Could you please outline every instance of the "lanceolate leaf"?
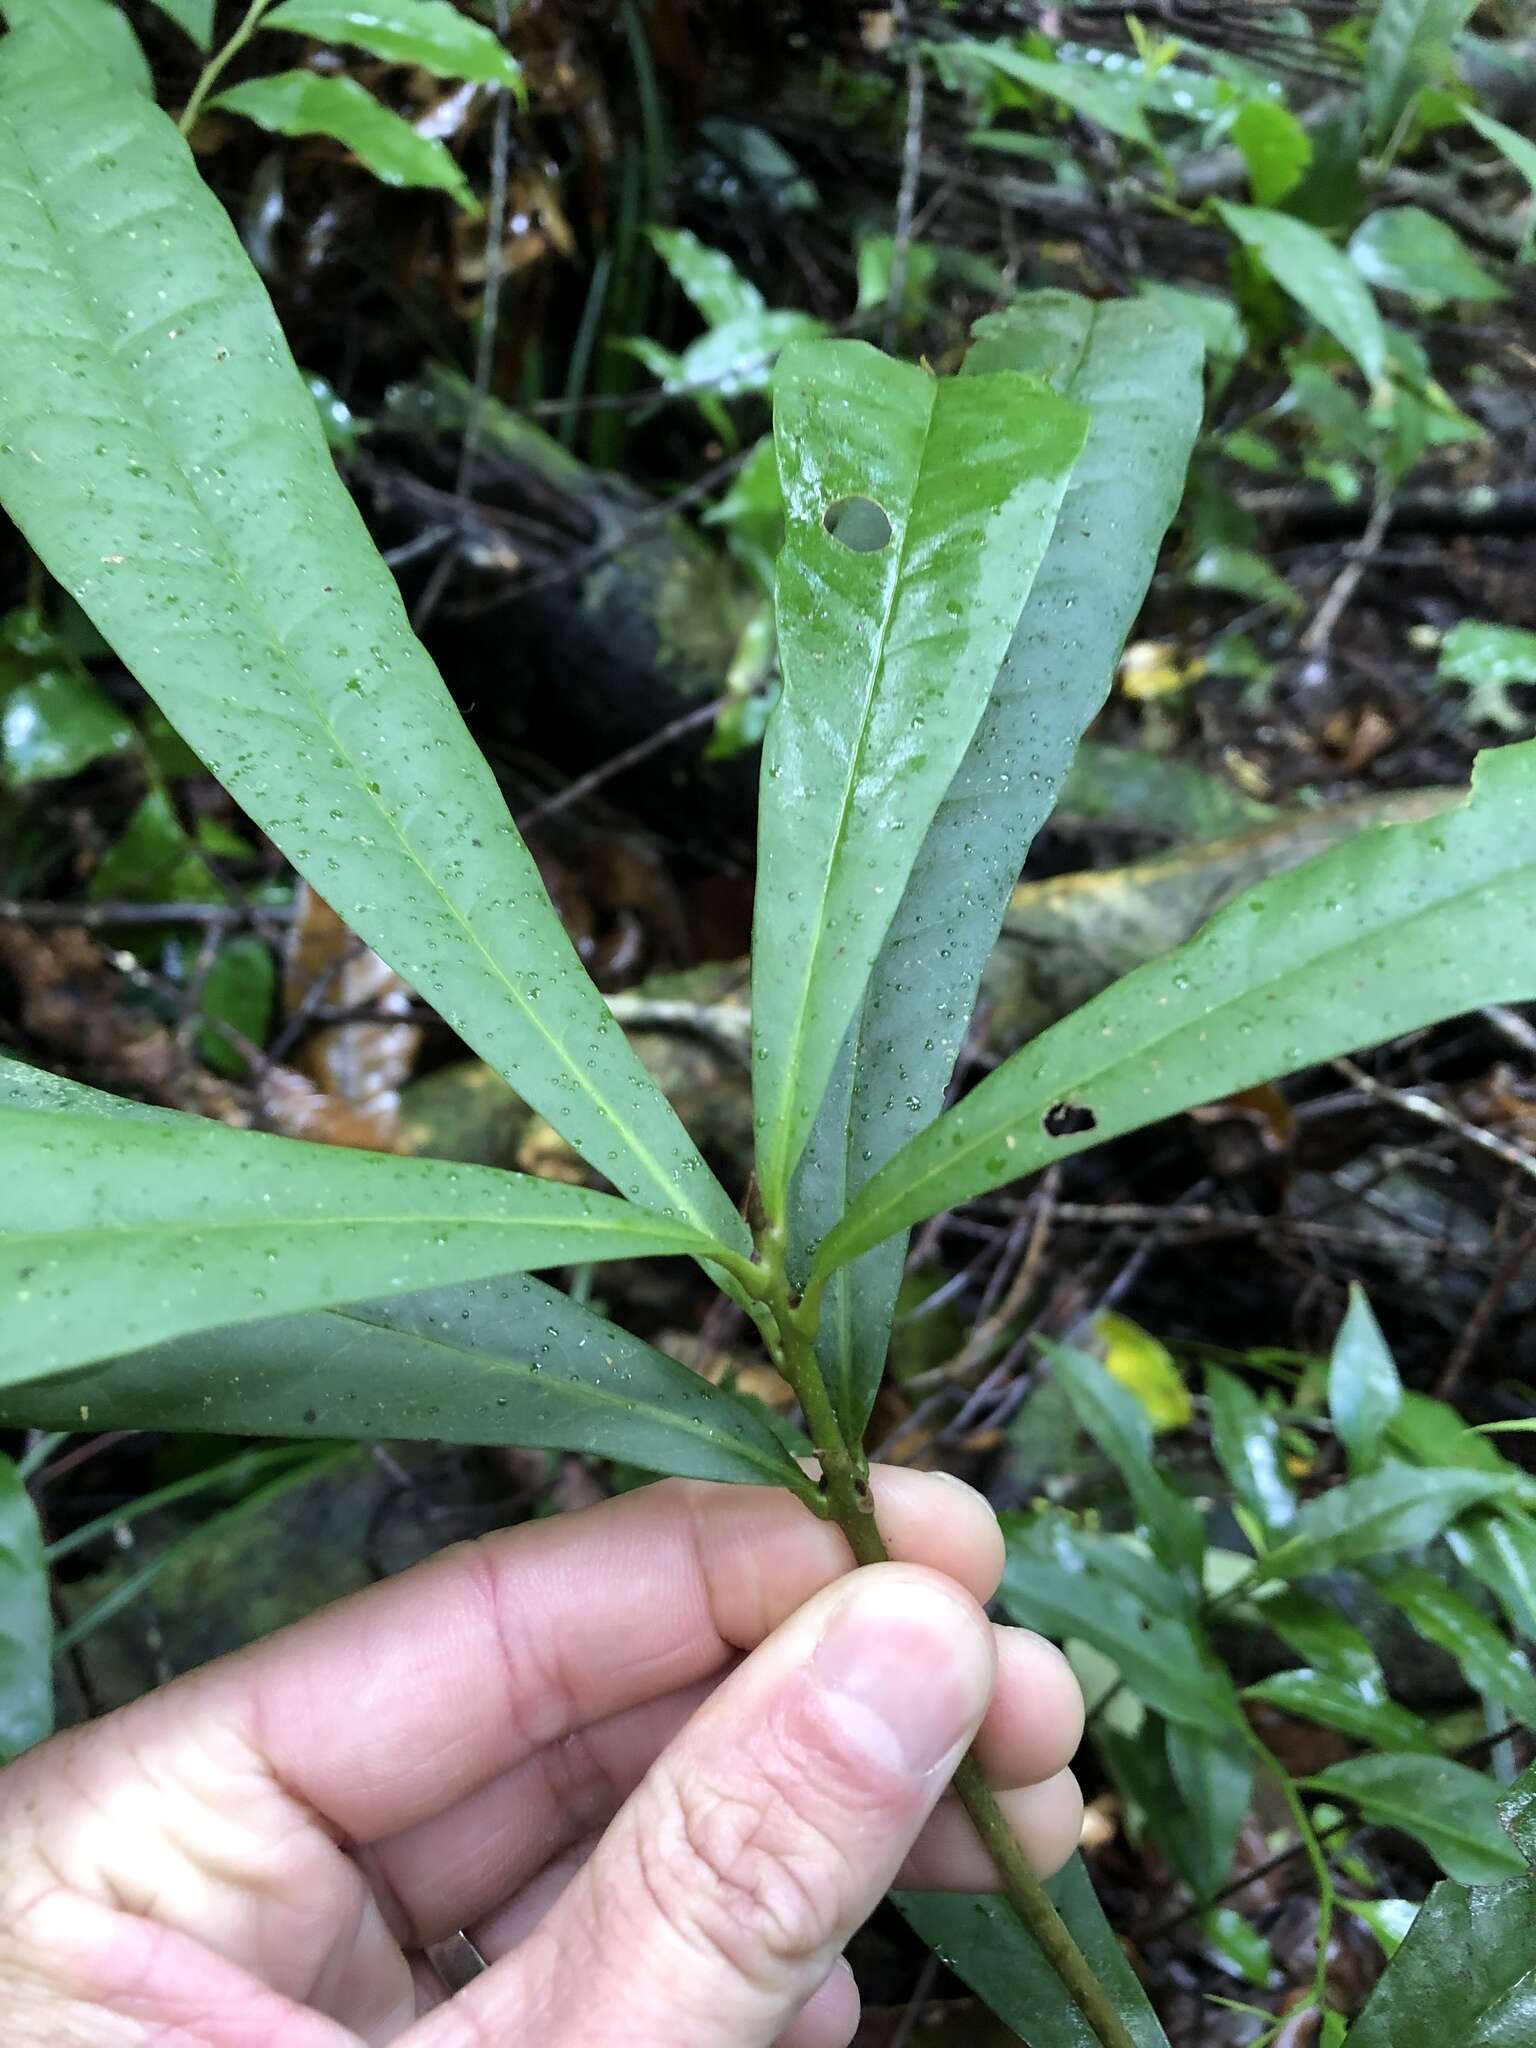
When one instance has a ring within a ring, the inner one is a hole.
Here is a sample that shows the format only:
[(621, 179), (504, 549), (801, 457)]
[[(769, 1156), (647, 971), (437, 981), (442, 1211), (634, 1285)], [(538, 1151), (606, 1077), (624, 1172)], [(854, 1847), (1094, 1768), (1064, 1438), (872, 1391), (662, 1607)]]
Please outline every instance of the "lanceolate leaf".
[(1446, 1541), (1460, 1564), (1497, 1596), (1512, 1627), (1527, 1640), (1536, 1641), (1536, 1522), (1508, 1505), (1500, 1512), (1465, 1516), (1446, 1533)]
[(1454, 1657), (1472, 1688), (1497, 1702), (1513, 1718), (1536, 1728), (1536, 1678), (1525, 1655), (1497, 1626), (1434, 1573), (1418, 1567), (1407, 1566), (1374, 1579), (1379, 1590), (1404, 1613), (1416, 1631)]
[(745, 1244), (740, 1221), (607, 1012), (564, 934), (492, 777), (405, 618), (397, 591), (337, 476), (315, 412), (255, 271), (169, 120), (93, 68), (38, 5), (0, 50), (0, 495), (42, 558), (246, 811), (364, 938), (623, 1191), (654, 1205), (677, 1204), (718, 1235)]
[(14, 1463), (0, 1454), (0, 1765), (50, 1734), (53, 1722), (51, 1638), (52, 1627), (43, 1544), (32, 1501)]
[(116, 1120), (77, 1111), (5, 1108), (0, 1117), (0, 1373), (12, 1378), (60, 1371), (157, 1340), (226, 1323), (507, 1272), (657, 1252), (709, 1253), (711, 1242), (689, 1224), (566, 1184), (428, 1160), (398, 1159), (247, 1132), (189, 1117), (156, 1121)]
[(449, 0), (286, 0), (263, 18), (262, 27), (306, 35), (325, 42), (352, 44), (388, 61), (416, 66), (440, 77), (515, 87), (521, 84), (521, 68), (489, 28)]
[(1126, 977), (1005, 1062), (959, 1105), (918, 1136), (864, 1188), (816, 1257), (820, 1272), (832, 1270), (903, 1227), (1109, 1137), (1343, 1052), (1487, 1003), (1536, 997), (1536, 742), (1483, 753), (1468, 801), (1421, 822), (1371, 830), (1235, 899), (1186, 945)]
[(1198, 1507), (1171, 1484), (1157, 1468), (1151, 1423), (1144, 1407), (1131, 1392), (1119, 1385), (1095, 1358), (1066, 1346), (1043, 1344), (1055, 1378), (1066, 1393), (1078, 1421), (1123, 1478), (1156, 1556), (1171, 1570), (1197, 1578), (1205, 1547), (1204, 1525)]
[[(1095, 2037), (1064, 1992), (1057, 1977), (1011, 1907), (993, 1895), (908, 1893), (896, 1895), (895, 1903), (923, 1939), (1032, 2048), (1094, 2048)], [(1104, 1916), (1081, 1858), (1077, 1856), (1048, 1887), (1064, 1920), (1107, 1991), (1137, 2048), (1168, 2048), (1167, 2038), (1139, 1981)]]
[(1527, 1877), (1496, 1885), (1468, 1886), (1444, 1881), (1433, 1889), (1347, 2038), (1347, 2048), (1523, 2048), (1536, 2037), (1536, 1878)]
[[(1201, 418), (1201, 346), (1191, 332), (1142, 302), (1093, 303), (1066, 293), (1040, 291), (978, 324), (965, 373), (1027, 372), (1090, 410), (1088, 434), (1046, 551), (971, 743), (934, 817), (870, 975), (867, 993), (810, 1140), (796, 1192), (794, 1223), (799, 1267), (870, 1176), (939, 1112), (986, 964), (1030, 843), (1057, 801), (1080, 735), (1104, 701), (1122, 644), (1146, 592), (1163, 534), (1178, 505), (1188, 454)], [(828, 1295), (819, 1347), (846, 1423), (861, 1431), (882, 1370), (904, 1249), (897, 1240), (864, 1258)]]
[(1365, 1820), (1404, 1831), (1422, 1842), (1450, 1877), (1467, 1884), (1488, 1884), (1524, 1872), (1524, 1861), (1499, 1822), (1498, 1807), (1499, 1787), (1496, 1780), (1447, 1759), (1407, 1755), (1362, 1756), (1335, 1765), (1302, 1782), (1331, 1799), (1342, 1798), (1358, 1806)]
[(1293, 216), (1270, 209), (1216, 201), (1217, 210), (1240, 241), (1260, 260), (1276, 282), (1353, 356), (1370, 383), (1383, 373), (1386, 349), (1386, 331), (1369, 289), (1354, 266), (1315, 227)]
[(1471, 12), (1472, 0), (1382, 0), (1375, 13), (1365, 56), (1364, 103), (1372, 138), (1384, 143), (1392, 134), (1411, 100), (1423, 84), (1439, 82), (1451, 69), (1451, 43)]
[(1385, 1751), (1402, 1751), (1438, 1756), (1441, 1752), (1428, 1725), (1406, 1708), (1382, 1696), (1367, 1697), (1360, 1687), (1333, 1674), (1301, 1667), (1276, 1674), (1246, 1688), (1243, 1697), (1268, 1704), (1285, 1712), (1339, 1730), (1354, 1739)]
[(1337, 1485), (1305, 1504), (1287, 1530), (1284, 1541), (1263, 1559), (1265, 1574), (1291, 1580), (1428, 1543), (1466, 1508), (1511, 1491), (1513, 1480), (1502, 1475), (1457, 1468), (1420, 1468), (1389, 1461), (1378, 1472)]
[(970, 742), (1049, 538), (1087, 427), (1085, 412), (1030, 380), (1006, 374), (942, 380), (857, 342), (803, 342), (786, 351), (776, 381), (775, 430), (786, 509), (786, 540), (778, 561), (777, 608), (783, 690), (765, 744), (753, 988), (759, 1182), (769, 1218), (783, 1220), (789, 1180), (931, 820)]
[(1348, 1452), (1352, 1469), (1359, 1474), (1371, 1470), (1379, 1461), (1381, 1441), (1402, 1404), (1403, 1390), (1397, 1369), (1364, 1291), (1356, 1284), (1351, 1286), (1348, 1310), (1335, 1340), (1329, 1366), (1328, 1402), (1331, 1419)]
[(1253, 1516), (1260, 1532), (1271, 1538), (1293, 1520), (1297, 1510), (1293, 1488), (1286, 1472), (1278, 1424), (1243, 1380), (1217, 1367), (1209, 1367), (1206, 1376), (1206, 1394), (1214, 1451), (1240, 1505)]
[(286, 136), (322, 135), (343, 144), (380, 181), (394, 186), (438, 189), (448, 192), (467, 210), (474, 211), (476, 202), (464, 174), (442, 141), (422, 134), (352, 79), (296, 69), (244, 82), (217, 96), (209, 105), (247, 118), (267, 131)]
[(543, 1283), (517, 1276), (200, 1333), (54, 1378), (0, 1388), (0, 1422), (7, 1426), (125, 1427), (290, 1437), (418, 1439), (567, 1449), (618, 1459), (651, 1470), (706, 1479), (786, 1486), (810, 1499), (815, 1491), (758, 1407), (717, 1387)]

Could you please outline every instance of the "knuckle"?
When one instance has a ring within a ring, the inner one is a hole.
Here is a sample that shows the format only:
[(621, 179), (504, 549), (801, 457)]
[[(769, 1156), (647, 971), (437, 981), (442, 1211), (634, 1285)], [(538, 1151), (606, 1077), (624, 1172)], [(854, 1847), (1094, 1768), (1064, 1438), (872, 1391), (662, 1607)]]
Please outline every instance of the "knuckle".
[(634, 1835), (635, 1876), (651, 1910), (693, 1947), (724, 1963), (740, 1978), (764, 1988), (838, 1940), (844, 1857), (837, 1844), (796, 1806), (790, 1772), (765, 1770), (759, 1758), (751, 1793), (724, 1793), (683, 1774), (657, 1776), (648, 1811)]

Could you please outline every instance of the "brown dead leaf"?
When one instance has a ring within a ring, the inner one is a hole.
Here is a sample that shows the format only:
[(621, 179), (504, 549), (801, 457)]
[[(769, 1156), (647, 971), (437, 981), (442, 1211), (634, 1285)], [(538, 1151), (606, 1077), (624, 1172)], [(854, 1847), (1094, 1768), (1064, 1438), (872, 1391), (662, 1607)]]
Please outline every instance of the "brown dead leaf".
[[(307, 1034), (294, 1061), (299, 1074), (280, 1080), (263, 1110), (285, 1134), (380, 1150), (399, 1149), (400, 1089), (411, 1076), (421, 1041), (421, 1028), (409, 1018), (413, 991), (377, 954), (366, 948), (318, 894), (301, 881), (283, 963), (283, 999), (290, 1016), (311, 1006), (372, 1011), (370, 1018), (322, 1026)], [(307, 1077), (309, 1090), (291, 1084)]]

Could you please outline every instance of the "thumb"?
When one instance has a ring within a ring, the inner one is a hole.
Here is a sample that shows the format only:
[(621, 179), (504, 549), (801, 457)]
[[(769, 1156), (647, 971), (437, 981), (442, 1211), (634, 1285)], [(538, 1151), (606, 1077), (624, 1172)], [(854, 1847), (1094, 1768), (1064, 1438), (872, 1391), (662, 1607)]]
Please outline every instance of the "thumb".
[[(974, 1599), (945, 1577), (916, 1567), (881, 1565), (854, 1572), (801, 1609), (724, 1682), (650, 1770), (583, 1870), (527, 1943), (462, 1993), (477, 2009), (459, 2013), (469, 2040), (533, 2039), (554, 2048), (767, 2048), (820, 1987), (846, 1942), (886, 1891), (985, 1712), (995, 1675), (994, 1633)], [(817, 2048), (843, 2048), (851, 1999), (819, 1998), (794, 2035), (818, 2034)], [(836, 2017), (830, 2034), (809, 2025), (817, 2008)]]

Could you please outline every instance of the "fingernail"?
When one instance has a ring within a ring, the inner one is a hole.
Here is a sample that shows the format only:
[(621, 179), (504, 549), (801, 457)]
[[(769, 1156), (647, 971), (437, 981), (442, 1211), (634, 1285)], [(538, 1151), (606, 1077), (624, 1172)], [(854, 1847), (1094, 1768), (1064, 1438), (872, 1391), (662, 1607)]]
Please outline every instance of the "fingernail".
[(917, 1579), (889, 1577), (878, 1567), (866, 1585), (860, 1572), (817, 1647), (809, 1669), (823, 1691), (825, 1704), (850, 1742), (886, 1766), (920, 1776), (935, 1770), (969, 1741), (984, 1712), (995, 1674), (990, 1635), (974, 1613), (937, 1586)]

